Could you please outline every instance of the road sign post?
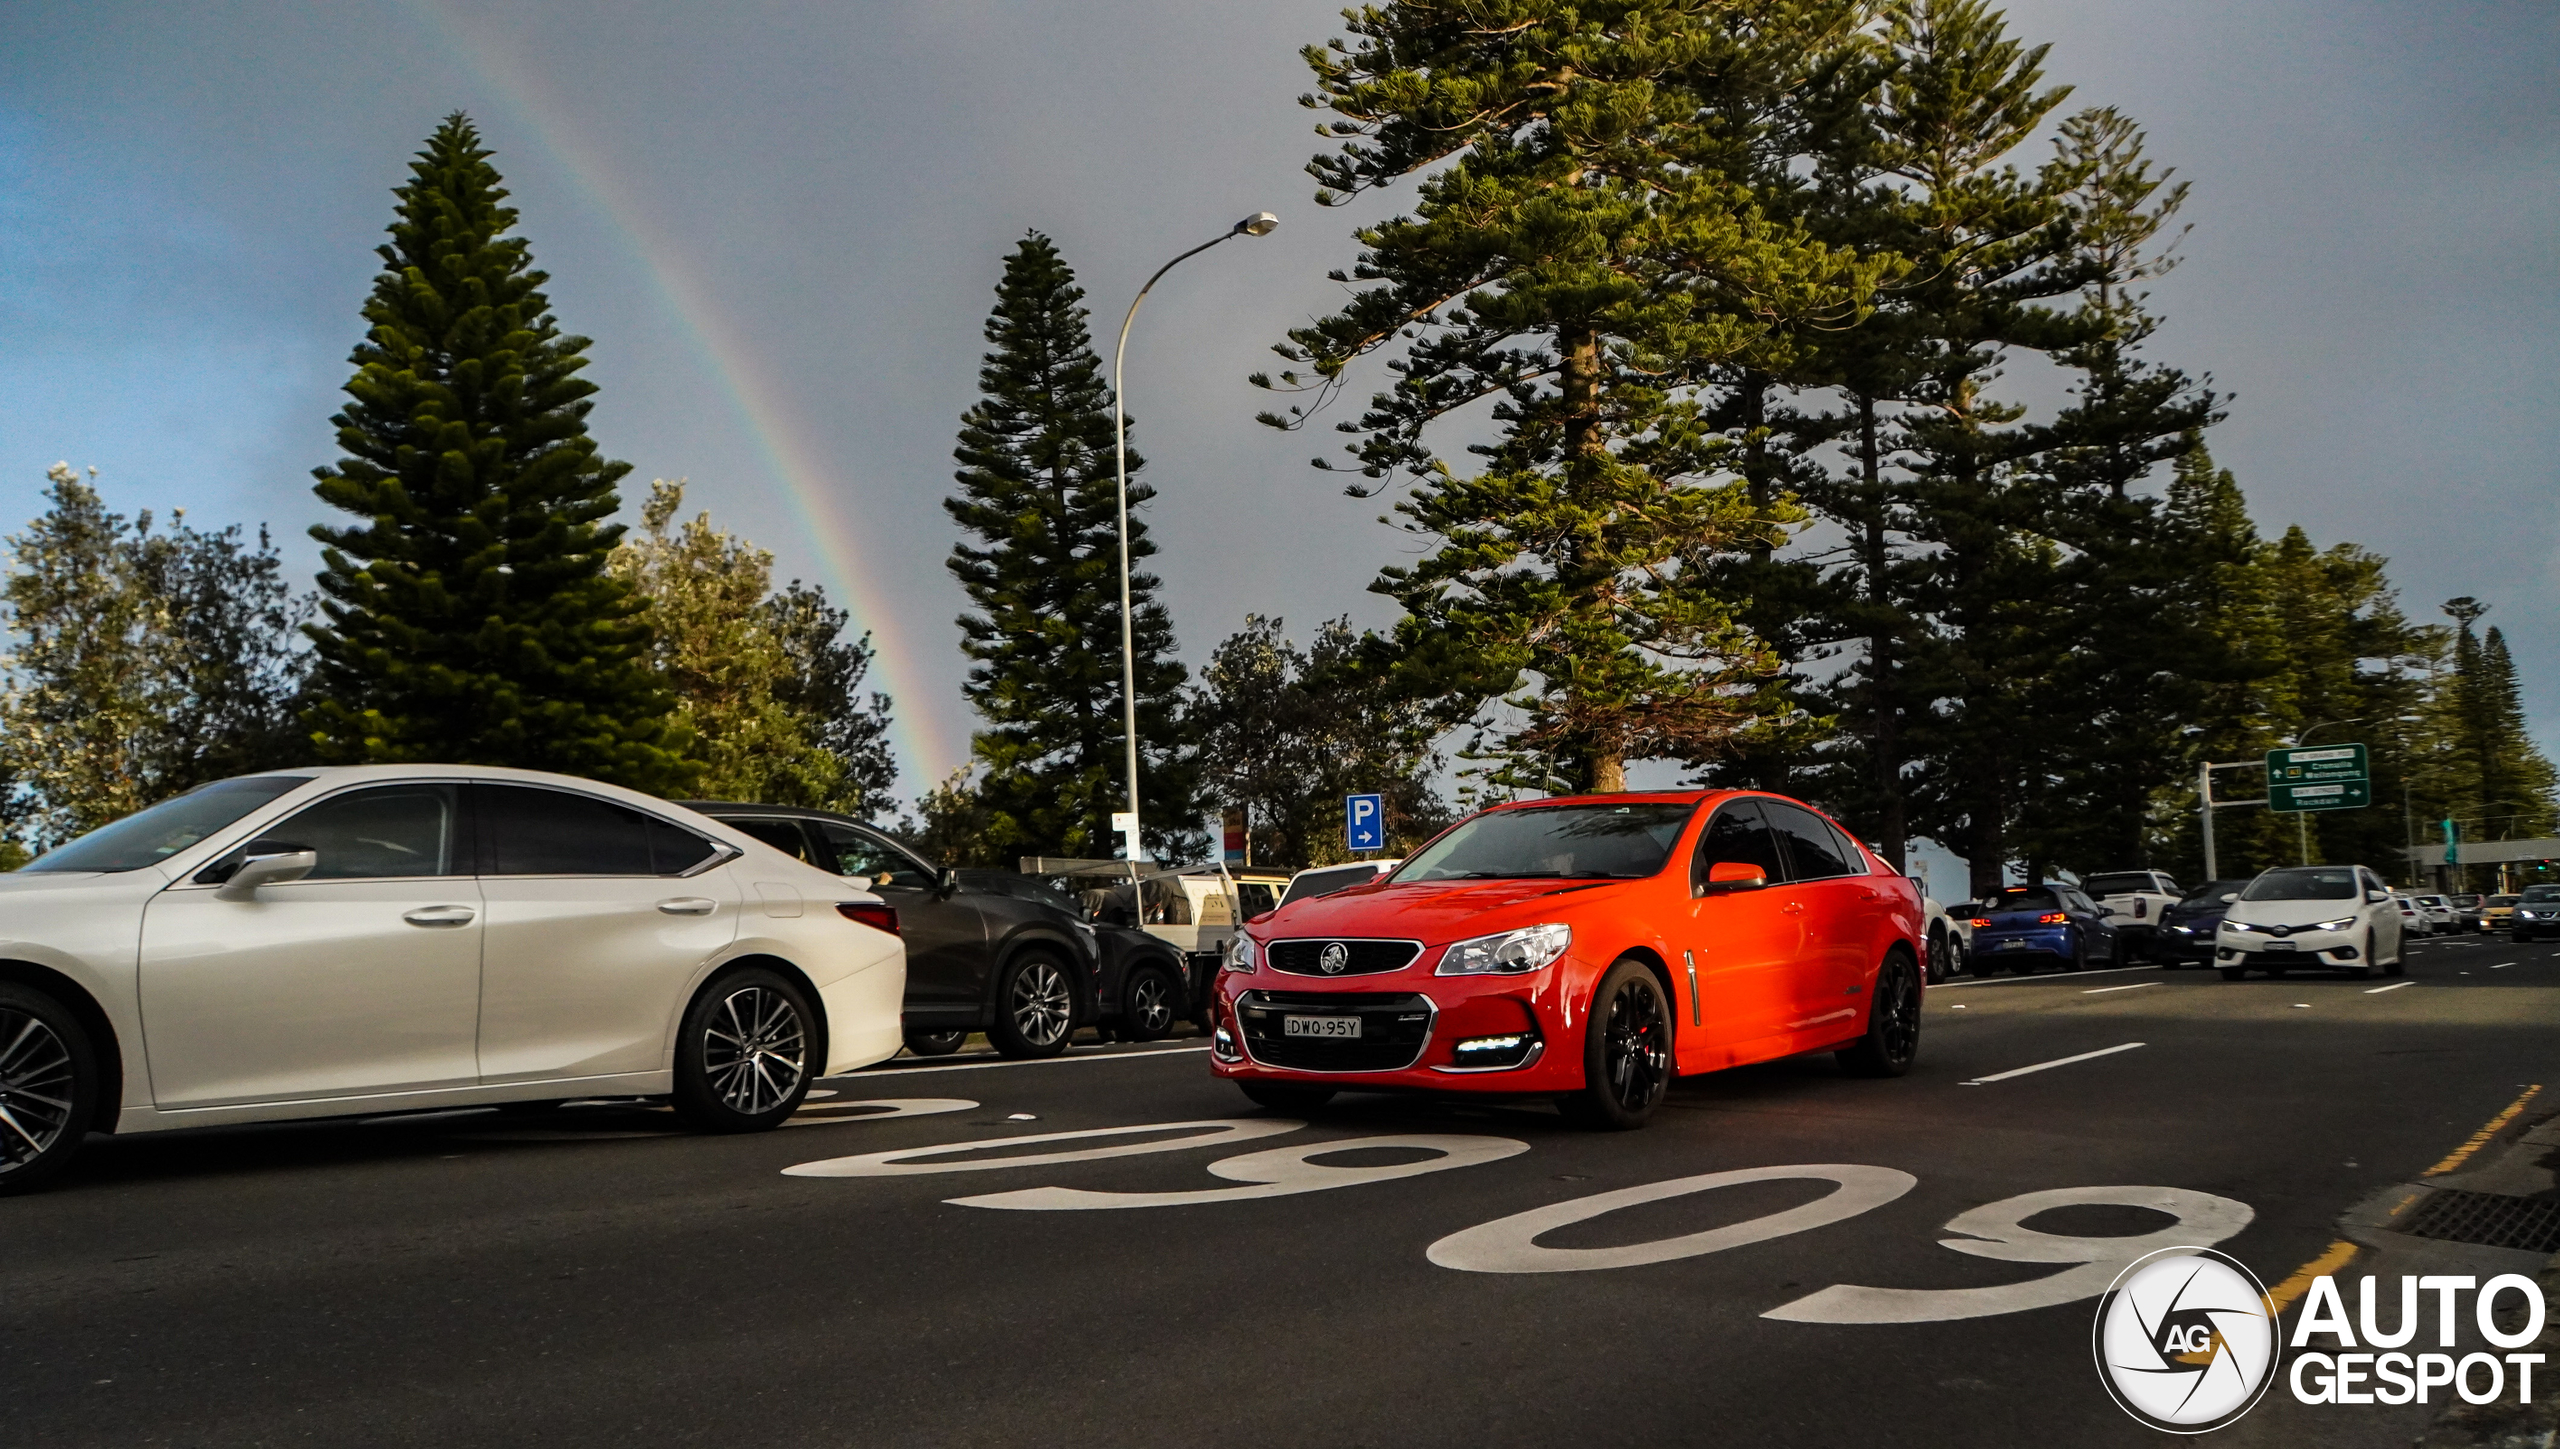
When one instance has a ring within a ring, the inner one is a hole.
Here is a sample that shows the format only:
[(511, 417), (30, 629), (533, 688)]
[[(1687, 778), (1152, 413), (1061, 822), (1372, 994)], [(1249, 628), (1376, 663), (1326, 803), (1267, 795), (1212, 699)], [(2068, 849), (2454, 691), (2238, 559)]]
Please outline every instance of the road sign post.
[(1382, 794), (1354, 794), (1346, 796), (1346, 846), (1353, 853), (1381, 851), (1385, 848)]

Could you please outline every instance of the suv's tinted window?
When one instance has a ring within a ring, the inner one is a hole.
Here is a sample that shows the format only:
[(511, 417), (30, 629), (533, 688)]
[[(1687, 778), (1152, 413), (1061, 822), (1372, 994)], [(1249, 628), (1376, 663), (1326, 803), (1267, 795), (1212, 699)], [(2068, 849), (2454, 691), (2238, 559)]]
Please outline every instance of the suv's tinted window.
[(798, 819), (765, 817), (761, 818), (727, 818), (723, 822), (735, 829), (802, 861), (817, 864), (807, 833)]
[(1791, 880), (1809, 880), (1835, 877), (1854, 873), (1851, 865), (1841, 857), (1841, 850), (1828, 825), (1810, 812), (1786, 802), (1766, 799), (1760, 802), (1772, 828), (1784, 838), (1792, 864)]
[(1739, 862), (1757, 866), (1771, 883), (1785, 879), (1785, 872), (1774, 836), (1761, 813), (1760, 802), (1740, 799), (1721, 806), (1703, 831), (1693, 860), (1692, 885), (1707, 881), (1713, 864)]
[(821, 822), (818, 827), (823, 842), (834, 855), (834, 873), (850, 878), (864, 878), (874, 885), (922, 890), (934, 887), (934, 876), (905, 852), (862, 832), (830, 822)]
[(227, 856), (217, 878), (227, 876), (243, 857), (289, 848), (313, 850), (319, 861), (307, 880), (436, 877), (470, 873), (458, 847), (456, 787), (446, 784), (414, 784), (361, 789), (329, 798), (267, 829), (258, 840)]
[(647, 876), (659, 873), (653, 867), (648, 816), (607, 801), (563, 791), (503, 785), (475, 785), (473, 789), (483, 874), (503, 876), (550, 875), (607, 876)]

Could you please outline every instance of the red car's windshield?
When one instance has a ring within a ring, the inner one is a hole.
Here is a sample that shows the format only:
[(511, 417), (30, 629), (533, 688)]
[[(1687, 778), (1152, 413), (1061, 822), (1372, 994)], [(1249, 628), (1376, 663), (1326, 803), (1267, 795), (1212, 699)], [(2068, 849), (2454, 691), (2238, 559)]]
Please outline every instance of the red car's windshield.
[(1393, 875), (1396, 882), (1537, 877), (1631, 879), (1650, 877), (1662, 869), (1695, 807), (1688, 803), (1564, 804), (1491, 811), (1464, 822), (1415, 856)]

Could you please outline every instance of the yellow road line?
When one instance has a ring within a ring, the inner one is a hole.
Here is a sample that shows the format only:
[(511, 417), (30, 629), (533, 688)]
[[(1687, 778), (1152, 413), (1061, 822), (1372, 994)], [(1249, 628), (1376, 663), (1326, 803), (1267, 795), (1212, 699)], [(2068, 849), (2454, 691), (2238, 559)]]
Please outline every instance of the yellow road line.
[(2303, 1265), (2266, 1294), (2264, 1301), (2270, 1315), (2279, 1314), (2307, 1292), (2316, 1278), (2333, 1274), (2345, 1266), (2358, 1250), (2356, 1244), (2343, 1240), (2336, 1240), (2321, 1254)]
[(2426, 1177), (2446, 1174), (2456, 1169), (2520, 1114), (2524, 1107), (2543, 1089), (2539, 1083), (2528, 1088), (2521, 1096), (2495, 1116), (2459, 1148), (2420, 1175)]

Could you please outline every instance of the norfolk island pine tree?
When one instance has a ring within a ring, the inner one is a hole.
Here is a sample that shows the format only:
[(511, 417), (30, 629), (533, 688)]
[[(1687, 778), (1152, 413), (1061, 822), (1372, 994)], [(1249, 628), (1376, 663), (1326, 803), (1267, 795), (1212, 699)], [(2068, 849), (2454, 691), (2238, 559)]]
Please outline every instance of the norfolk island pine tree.
[(560, 332), (497, 172), (469, 119), (456, 112), (430, 136), (398, 198), (346, 391), (353, 401), (333, 419), (345, 457), (315, 473), (320, 498), (361, 521), (311, 530), (324, 546), (309, 725), (316, 751), (329, 762), (452, 761), (550, 770), (664, 792), (680, 788), (694, 771), (666, 691), (646, 666), (647, 606), (604, 566), (623, 529), (609, 522), (627, 464), (602, 459), (586, 428), (595, 386), (581, 377), (588, 339)]

